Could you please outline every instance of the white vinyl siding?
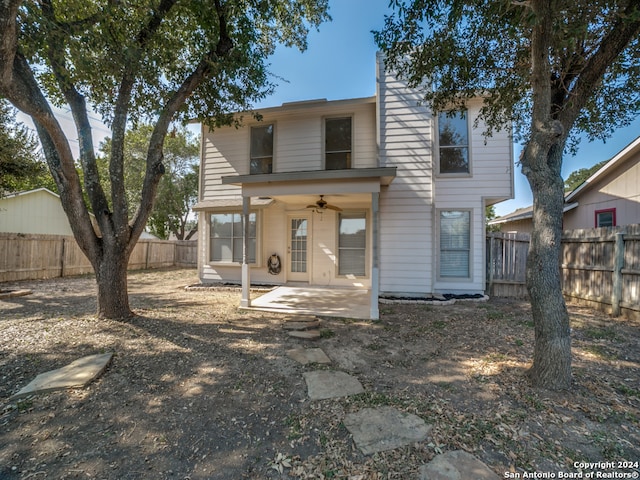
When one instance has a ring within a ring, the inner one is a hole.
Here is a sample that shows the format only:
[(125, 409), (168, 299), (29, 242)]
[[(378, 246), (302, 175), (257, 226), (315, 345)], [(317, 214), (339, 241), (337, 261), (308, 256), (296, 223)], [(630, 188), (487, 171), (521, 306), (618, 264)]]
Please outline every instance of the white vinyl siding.
[(380, 222), (379, 226), (380, 266), (380, 291), (384, 294), (426, 294), (432, 292), (433, 262), (432, 218), (433, 201), (433, 116), (427, 108), (420, 105), (421, 95), (407, 88), (406, 84), (397, 80), (384, 69), (383, 61), (378, 62), (378, 135), (380, 148), (379, 155), (381, 167), (397, 167), (397, 177), (380, 194)]

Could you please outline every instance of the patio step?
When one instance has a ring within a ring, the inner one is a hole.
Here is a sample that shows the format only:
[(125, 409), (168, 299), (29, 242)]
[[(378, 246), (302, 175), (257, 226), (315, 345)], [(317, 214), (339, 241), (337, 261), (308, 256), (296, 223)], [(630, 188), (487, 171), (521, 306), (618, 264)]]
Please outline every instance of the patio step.
[(321, 336), (321, 332), (318, 330), (305, 330), (303, 331), (295, 330), (293, 331), (289, 331), (288, 334), (290, 337), (308, 340), (318, 340)]
[(283, 325), (284, 330), (297, 331), (302, 331), (316, 329), (320, 326), (319, 320), (314, 321), (306, 322), (297, 321), (293, 321), (287, 322)]
[(283, 327), (285, 330), (296, 331), (303, 331), (307, 330), (318, 329), (320, 324), (320, 320), (316, 316), (310, 315), (292, 315), (285, 317)]

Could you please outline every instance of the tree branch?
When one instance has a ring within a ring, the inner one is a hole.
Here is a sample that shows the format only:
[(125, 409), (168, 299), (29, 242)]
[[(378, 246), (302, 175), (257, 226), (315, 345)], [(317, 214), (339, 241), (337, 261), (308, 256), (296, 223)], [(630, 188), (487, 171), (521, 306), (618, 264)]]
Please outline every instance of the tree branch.
[(132, 224), (132, 237), (137, 238), (141, 233), (153, 208), (153, 204), (159, 180), (164, 171), (162, 164), (162, 151), (165, 137), (169, 126), (175, 114), (197, 87), (207, 78), (211, 76), (213, 69), (213, 65), (231, 52), (233, 47), (233, 42), (228, 33), (225, 8), (220, 4), (219, 0), (215, 0), (216, 9), (218, 14), (219, 34), (218, 42), (203, 58), (194, 70), (184, 81), (168, 101), (156, 124), (150, 140), (147, 158), (147, 167), (144, 181), (140, 206), (134, 217)]
[(586, 62), (567, 98), (567, 104), (558, 117), (563, 125), (573, 125), (589, 99), (602, 82), (607, 69), (634, 38), (640, 34), (640, 6), (638, 1), (629, 1), (625, 9), (619, 13), (618, 18), (609, 32), (603, 37), (597, 50)]
[(96, 163), (92, 134), (92, 130), (89, 120), (84, 96), (80, 94), (71, 80), (71, 75), (67, 68), (64, 54), (66, 43), (66, 32), (64, 32), (64, 25), (57, 21), (51, 0), (43, 0), (42, 5), (43, 14), (51, 26), (47, 34), (56, 41), (49, 42), (47, 53), (51, 67), (59, 87), (71, 109), (79, 140), (79, 150), (84, 176), (84, 183), (87, 194), (101, 231), (103, 235), (112, 233), (113, 228), (108, 203), (101, 184)]

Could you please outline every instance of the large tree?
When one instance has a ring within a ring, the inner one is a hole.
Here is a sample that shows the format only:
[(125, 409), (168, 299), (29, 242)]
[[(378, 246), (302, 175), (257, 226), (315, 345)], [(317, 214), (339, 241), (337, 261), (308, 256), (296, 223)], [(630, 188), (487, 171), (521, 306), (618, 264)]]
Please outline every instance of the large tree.
[(37, 147), (37, 139), (24, 125), (16, 120), (16, 112), (6, 101), (0, 98), (0, 196), (18, 191), (31, 189), (37, 186), (45, 186), (39, 184), (38, 180), (42, 180), (49, 176), (46, 167)]
[(569, 318), (562, 294), (559, 265), (563, 202), (563, 183), (561, 172), (563, 153), (573, 147), (581, 131), (591, 138), (604, 138), (618, 126), (628, 124), (640, 109), (640, 65), (639, 59), (640, 5), (639, 0), (500, 0), (487, 2), (483, 0), (453, 0), (448, 2), (433, 0), (393, 1), (394, 14), (386, 18), (384, 28), (375, 34), (377, 43), (387, 55), (387, 66), (395, 70), (413, 86), (425, 86), (425, 101), (435, 110), (462, 108), (467, 99), (480, 95), (485, 99), (481, 114), (488, 126), (487, 133), (513, 121), (517, 137), (525, 146), (519, 162), (533, 192), (533, 231), (527, 265), (527, 282), (535, 328), (534, 363), (529, 371), (533, 385), (553, 389), (569, 388), (571, 384), (571, 351)]
[[(316, 27), (327, 18), (327, 0), (127, 0), (3, 0), (0, 4), (0, 94), (33, 119), (50, 169), (77, 242), (92, 264), (98, 282), (98, 317), (123, 318), (131, 315), (127, 291), (127, 263), (134, 246), (147, 222), (160, 179), (165, 170), (163, 163), (163, 145), (170, 123), (179, 118), (211, 119), (211, 125), (231, 122), (228, 112), (249, 110), (252, 103), (266, 95), (271, 87), (266, 60), (278, 43), (304, 48), (309, 27)], [(139, 121), (153, 121), (153, 132), (147, 149), (143, 185), (138, 210), (130, 215), (123, 177), (124, 140), (127, 129)], [(101, 183), (92, 139), (88, 104), (111, 126), (111, 155), (109, 161), (110, 192), (106, 192)], [(83, 185), (76, 170), (69, 140), (52, 111), (49, 101), (59, 106), (65, 105), (71, 110), (77, 131)], [(100, 236), (94, 232), (83, 196), (83, 186), (100, 231)]]
[[(190, 218), (191, 207), (196, 203), (198, 191), (198, 177), (199, 145), (198, 140), (186, 127), (173, 127), (165, 140), (163, 150), (163, 161), (165, 168), (165, 173), (159, 183), (156, 198), (147, 225), (151, 233), (166, 240), (172, 232), (179, 240), (188, 239), (195, 230), (188, 228), (196, 225)], [(144, 182), (147, 151), (153, 132), (153, 125), (138, 125), (126, 132), (124, 141), (123, 158), (123, 178), (129, 211), (131, 217), (138, 210)], [(97, 160), (98, 168), (103, 180), (103, 186), (110, 191), (110, 182), (108, 172), (112, 149), (112, 143), (110, 137), (100, 144)]]

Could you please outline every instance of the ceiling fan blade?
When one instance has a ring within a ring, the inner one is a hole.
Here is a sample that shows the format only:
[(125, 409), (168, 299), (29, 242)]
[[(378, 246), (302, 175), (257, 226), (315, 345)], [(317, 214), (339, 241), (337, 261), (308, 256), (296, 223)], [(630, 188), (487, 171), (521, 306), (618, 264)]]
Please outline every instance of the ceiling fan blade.
[(339, 207), (332, 205), (327, 204), (325, 208), (333, 210), (339, 212), (343, 210)]
[(312, 205), (307, 205), (306, 208), (313, 209), (319, 208), (318, 207), (318, 206), (314, 204), (310, 204)]

